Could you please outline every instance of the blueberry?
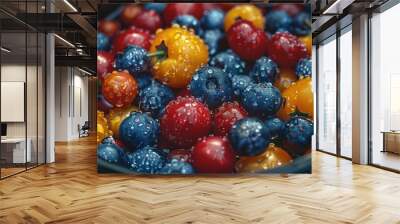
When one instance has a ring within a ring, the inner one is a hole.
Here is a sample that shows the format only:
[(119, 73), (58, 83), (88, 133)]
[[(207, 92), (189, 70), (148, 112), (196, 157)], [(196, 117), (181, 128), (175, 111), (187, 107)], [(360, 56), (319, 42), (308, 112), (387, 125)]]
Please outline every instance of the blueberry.
[(298, 78), (309, 76), (311, 76), (312, 70), (312, 61), (310, 59), (304, 58), (299, 60), (296, 66), (295, 73), (296, 74)]
[(137, 83), (139, 90), (140, 91), (151, 84), (151, 83), (155, 81), (151, 76), (150, 74), (138, 74), (134, 76), (135, 79)]
[(231, 100), (233, 95), (233, 90), (231, 80), (221, 69), (215, 67), (205, 66), (196, 72), (191, 81), (189, 85), (189, 89), (191, 93), (194, 97), (198, 98), (207, 104), (210, 108), (215, 108), (219, 106), (224, 102)]
[(289, 31), (291, 27), (293, 21), (291, 17), (284, 11), (278, 11), (273, 11), (267, 14), (265, 18), (265, 26), (266, 30), (272, 34), (273, 34), (279, 30), (282, 31)]
[(179, 15), (181, 16), (177, 16), (172, 22), (172, 24), (178, 24), (178, 25), (187, 27), (188, 29), (192, 29), (194, 30), (196, 34), (200, 35), (202, 32), (199, 21), (193, 16), (189, 15)]
[(235, 76), (236, 75), (243, 75), (245, 72), (245, 62), (237, 55), (231, 50), (227, 50), (216, 55), (211, 59), (210, 64), (212, 66), (220, 68), (231, 77)]
[(129, 150), (135, 150), (139, 148), (143, 148), (145, 146), (152, 146), (156, 144), (158, 139), (159, 131), (159, 126), (158, 121), (155, 120), (148, 115), (144, 113), (138, 112), (133, 112), (126, 118), (122, 122), (120, 126), (119, 131), (120, 139)]
[(280, 143), (280, 142), (284, 137), (286, 129), (285, 122), (280, 119), (276, 117), (269, 117), (264, 123), (264, 125), (267, 130), (268, 136), (270, 140), (276, 142), (276, 143)]
[(153, 10), (157, 12), (158, 14), (162, 14), (166, 6), (166, 3), (146, 3), (145, 5), (144, 3), (144, 8), (148, 10)]
[(212, 56), (216, 54), (219, 50), (220, 45), (220, 41), (224, 38), (224, 35), (222, 31), (217, 29), (213, 29), (215, 30), (207, 30), (203, 32), (202, 37), (204, 41), (207, 45), (208, 47), (209, 55)]
[(236, 75), (231, 78), (232, 82), (233, 92), (234, 90), (234, 95), (240, 98), (243, 92), (249, 85), (253, 83), (253, 81), (250, 76), (244, 75)]
[(123, 52), (124, 53), (119, 53), (116, 58), (116, 68), (120, 70), (128, 70), (132, 75), (136, 75), (141, 74), (147, 70), (149, 66), (150, 60), (147, 54), (146, 50), (138, 46), (133, 45), (129, 45)]
[(293, 116), (286, 124), (286, 140), (292, 144), (303, 147), (303, 148), (307, 148), (311, 146), (312, 137), (313, 133), (313, 122), (310, 120), (304, 117), (300, 116)]
[(122, 162), (123, 160), (122, 158), (124, 154), (123, 150), (119, 147), (113, 143), (109, 142), (105, 142), (105, 143), (100, 144), (97, 149), (97, 157), (109, 163), (112, 163), (117, 164)]
[(264, 56), (260, 58), (259, 58), (254, 64), (252, 69), (249, 74), (249, 76), (253, 78), (254, 81), (258, 83), (263, 82), (267, 82), (274, 83), (275, 80), (278, 73), (279, 73), (277, 64), (269, 58)]
[(306, 12), (302, 12), (295, 16), (292, 27), (291, 32), (296, 35), (301, 36), (303, 36), (310, 35), (311, 31), (311, 25), (310, 27), (311, 21), (311, 17), (310, 13)]
[(163, 168), (159, 171), (159, 174), (195, 174), (194, 169), (190, 163), (181, 160), (175, 159), (170, 160), (172, 161), (167, 162)]
[(224, 12), (220, 10), (216, 9), (214, 9), (206, 11), (200, 21), (203, 28), (208, 30), (213, 29), (218, 29), (222, 30), (223, 29), (224, 21)]
[(236, 153), (240, 156), (254, 156), (262, 153), (266, 148), (270, 142), (269, 142), (267, 130), (264, 125), (262, 121), (257, 118), (243, 118), (235, 123), (229, 132), (229, 139)]
[(243, 106), (251, 115), (266, 116), (274, 115), (278, 111), (281, 106), (282, 98), (279, 90), (270, 83), (260, 83), (256, 84), (251, 84), (243, 91), (242, 96), (241, 102)]
[(166, 158), (164, 154), (162, 151), (156, 148), (150, 146), (146, 146), (146, 147), (141, 148), (132, 153), (128, 154), (127, 158), (128, 162), (129, 168), (130, 169), (138, 173), (153, 174), (154, 174), (161, 170), (164, 166), (166, 162)]
[(154, 117), (160, 117), (166, 105), (173, 99), (174, 99), (174, 95), (171, 89), (165, 85), (162, 84), (154, 80), (151, 84), (144, 88), (139, 92), (139, 107), (142, 111), (147, 112), (148, 112)]
[(110, 44), (110, 38), (104, 34), (102, 33), (97, 33), (97, 50), (100, 51), (107, 51), (109, 50), (111, 45)]

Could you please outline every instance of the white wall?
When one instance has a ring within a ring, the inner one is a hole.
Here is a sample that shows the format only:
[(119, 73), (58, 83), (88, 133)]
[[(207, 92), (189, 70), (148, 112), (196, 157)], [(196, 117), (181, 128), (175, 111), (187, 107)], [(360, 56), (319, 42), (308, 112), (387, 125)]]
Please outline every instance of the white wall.
[(83, 125), (85, 121), (88, 121), (88, 78), (84, 76), (84, 74), (75, 68), (67, 67), (56, 67), (55, 100), (55, 141), (70, 141), (79, 138), (78, 125)]

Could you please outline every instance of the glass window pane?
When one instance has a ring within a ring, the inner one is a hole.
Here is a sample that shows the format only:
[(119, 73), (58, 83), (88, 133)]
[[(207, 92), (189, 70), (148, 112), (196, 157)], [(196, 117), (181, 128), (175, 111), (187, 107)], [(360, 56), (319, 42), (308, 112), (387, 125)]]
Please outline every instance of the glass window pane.
[(352, 158), (352, 33), (351, 29), (340, 36), (340, 42), (340, 100), (340, 108), (341, 134), (340, 138), (341, 142), (340, 151), (341, 149), (341, 155), (347, 157)]
[(336, 41), (335, 37), (332, 37), (331, 40), (324, 43), (319, 46), (318, 51), (318, 128), (318, 145), (319, 149), (327, 152), (336, 153)]

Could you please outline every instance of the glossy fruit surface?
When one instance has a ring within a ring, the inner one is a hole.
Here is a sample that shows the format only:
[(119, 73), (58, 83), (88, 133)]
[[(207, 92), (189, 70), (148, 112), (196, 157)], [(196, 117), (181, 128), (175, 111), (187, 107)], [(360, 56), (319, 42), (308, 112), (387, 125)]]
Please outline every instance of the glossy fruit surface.
[(156, 11), (152, 10), (142, 10), (133, 20), (134, 27), (135, 26), (141, 28), (150, 32), (155, 32), (158, 28), (162, 27), (162, 20), (160, 16)]
[(165, 165), (159, 172), (159, 174), (179, 174), (184, 175), (193, 174), (195, 173), (194, 169), (190, 163), (176, 159), (173, 159), (168, 162)]
[(108, 73), (112, 72), (113, 68), (114, 60), (114, 54), (104, 51), (98, 51), (97, 54), (97, 74), (101, 80), (103, 80), (105, 75)]
[(221, 69), (226, 73), (227, 73), (229, 77), (232, 77), (236, 75), (243, 75), (245, 72), (246, 63), (235, 53), (231, 50), (226, 50), (215, 55), (211, 60), (209, 64), (214, 67), (217, 67)]
[(313, 122), (307, 118), (300, 116), (293, 116), (286, 124), (286, 135), (285, 137), (287, 142), (305, 149), (308, 149), (311, 145), (311, 140), (313, 133)]
[(226, 136), (229, 132), (232, 127), (237, 121), (246, 117), (247, 117), (248, 113), (236, 102), (227, 102), (218, 107), (217, 109), (214, 116), (214, 134), (220, 136)]
[(119, 129), (120, 125), (125, 118), (129, 117), (130, 113), (138, 111), (138, 110), (139, 109), (134, 106), (128, 106), (130, 107), (121, 108), (117, 108), (111, 109), (109, 115), (108, 114), (108, 119), (109, 127), (112, 132), (114, 137), (117, 138), (119, 138)]
[(282, 67), (294, 67), (299, 59), (307, 57), (308, 54), (305, 45), (295, 36), (287, 32), (277, 32), (272, 36), (268, 45), (268, 56), (279, 65)]
[(189, 15), (179, 15), (181, 16), (177, 16), (171, 23), (173, 24), (177, 24), (190, 30), (190, 29), (194, 31), (197, 35), (199, 35), (203, 32), (202, 31), (199, 21), (193, 16)]
[(177, 99), (169, 102), (165, 109), (165, 111), (160, 121), (161, 133), (162, 137), (173, 147), (180, 148), (190, 148), (197, 140), (197, 139), (208, 135), (211, 128), (211, 114), (208, 108), (198, 100), (192, 97), (178, 97)]
[(226, 138), (211, 136), (203, 139), (196, 143), (192, 153), (193, 165), (197, 172), (202, 173), (232, 173), (234, 169), (235, 159), (235, 154), (228, 140)]
[(168, 158), (169, 160), (176, 159), (182, 161), (189, 162), (187, 163), (192, 163), (192, 154), (190, 150), (180, 149), (174, 149), (176, 150), (171, 150), (169, 154), (168, 153)]
[(191, 15), (198, 19), (200, 19), (203, 15), (203, 9), (204, 11), (202, 4), (194, 3), (168, 3), (164, 11), (164, 20), (166, 24), (170, 24), (177, 16), (182, 15)]
[(100, 143), (104, 138), (112, 135), (112, 133), (109, 129), (107, 120), (105, 117), (104, 112), (101, 111), (97, 111), (97, 143)]
[(224, 39), (224, 35), (222, 31), (218, 29), (213, 29), (215, 30), (207, 30), (202, 33), (202, 37), (204, 41), (207, 45), (208, 47), (209, 55), (212, 56), (218, 53), (218, 52), (221, 47), (221, 43)]
[(292, 24), (293, 20), (291, 16), (290, 16), (284, 11), (281, 10), (277, 11), (273, 11), (268, 13), (265, 19), (266, 23), (265, 28), (266, 26), (266, 30), (272, 34), (273, 34), (278, 31), (282, 32), (283, 31), (290, 31), (291, 29)]
[(111, 37), (115, 36), (120, 28), (118, 22), (110, 20), (103, 20), (101, 21), (100, 21), (98, 26), (98, 30), (103, 33), (109, 37)]
[(121, 20), (127, 25), (132, 25), (134, 20), (137, 15), (139, 15), (142, 10), (140, 7), (134, 4), (129, 4), (125, 5), (120, 15)]
[(312, 52), (312, 36), (310, 35), (306, 35), (308, 36), (304, 36), (299, 38), (302, 43), (303, 41), (303, 43), (306, 47), (308, 55), (310, 56)]
[(156, 33), (156, 37), (152, 43), (150, 50), (151, 53), (160, 52), (164, 52), (162, 56), (153, 57), (152, 60), (154, 78), (171, 87), (176, 88), (182, 88), (187, 86), (196, 70), (208, 63), (208, 49), (202, 39), (185, 29), (174, 26)]
[(228, 43), (232, 50), (236, 53), (242, 58), (249, 61), (253, 61), (261, 57), (265, 53), (267, 45), (267, 38), (263, 30), (256, 27), (249, 22), (244, 20), (239, 20), (233, 24), (227, 32), (227, 37)]
[(97, 109), (105, 113), (108, 113), (113, 107), (113, 105), (108, 102), (104, 97), (102, 94), (98, 93), (97, 98)]
[(234, 92), (234, 94), (237, 98), (241, 99), (242, 95), (244, 91), (249, 85), (254, 84), (254, 82), (251, 77), (250, 77), (246, 75), (236, 75), (232, 77), (232, 84)]
[(200, 21), (203, 28), (209, 30), (216, 29), (223, 30), (224, 22), (224, 12), (221, 10), (217, 9), (214, 9), (210, 10), (206, 10), (204, 14)]
[(298, 14), (303, 10), (304, 6), (301, 4), (274, 4), (272, 7), (273, 10), (285, 11), (288, 15), (292, 16), (296, 16)]
[(138, 173), (150, 174), (154, 174), (160, 171), (164, 166), (166, 162), (166, 158), (160, 150), (156, 148), (150, 146), (146, 146), (137, 150), (132, 153), (128, 154), (127, 158), (128, 160), (129, 168), (134, 171)]
[(101, 33), (97, 33), (97, 50), (100, 51), (108, 51), (110, 48), (110, 38), (104, 34), (100, 32)]
[(102, 93), (106, 100), (116, 107), (123, 107), (127, 106), (131, 104), (135, 98), (137, 94), (137, 84), (133, 77), (128, 73), (124, 71), (115, 71), (110, 74), (106, 76), (102, 88)]
[(267, 82), (274, 83), (275, 80), (277, 75), (278, 75), (279, 71), (277, 64), (269, 58), (265, 56), (264, 56), (255, 61), (255, 62), (249, 74), (249, 75), (254, 81), (258, 83), (263, 82)]
[(228, 31), (231, 27), (238, 19), (245, 20), (249, 22), (259, 29), (262, 30), (264, 29), (264, 18), (260, 9), (257, 7), (253, 5), (247, 4), (242, 4), (234, 7), (226, 13), (226, 15), (224, 21), (224, 27), (225, 31)]
[(124, 153), (122, 149), (116, 145), (112, 143), (103, 143), (99, 145), (97, 149), (97, 157), (106, 161), (107, 162), (116, 164), (121, 163), (123, 159), (122, 158), (124, 155)]
[(192, 95), (200, 100), (206, 104), (211, 108), (219, 107), (223, 102), (230, 101), (233, 96), (233, 90), (231, 80), (225, 72), (218, 68), (209, 66), (205, 66), (198, 70), (193, 77), (189, 85), (189, 89)]
[(277, 117), (269, 117), (264, 123), (264, 125), (267, 131), (267, 135), (269, 138), (271, 142), (277, 143), (281, 143), (281, 142), (285, 136), (286, 132), (285, 134), (286, 129), (285, 122), (280, 119)]
[(128, 70), (131, 74), (135, 75), (138, 74), (142, 74), (147, 71), (150, 65), (150, 59), (147, 55), (147, 54), (146, 50), (140, 47), (135, 45), (131, 45), (131, 46), (126, 47), (122, 53), (118, 53), (115, 60), (115, 67), (120, 70)]
[(311, 34), (311, 18), (310, 14), (305, 12), (302, 12), (300, 13), (294, 17), (293, 24), (291, 32), (296, 35), (301, 36), (306, 36)]
[(138, 46), (147, 50), (150, 48), (150, 34), (145, 30), (139, 28), (133, 27), (120, 32), (113, 41), (113, 47), (114, 52), (121, 52), (130, 45), (134, 45)]
[(166, 6), (166, 3), (145, 3), (144, 6), (145, 9), (149, 10), (153, 10), (160, 14), (163, 13), (164, 10)]
[(257, 84), (251, 84), (243, 91), (242, 95), (241, 104), (249, 113), (253, 115), (264, 116), (273, 115), (281, 108), (282, 98), (279, 90), (270, 83), (259, 83)]
[(119, 129), (119, 135), (121, 140), (126, 146), (129, 151), (134, 151), (134, 150), (142, 148), (146, 146), (152, 146), (156, 144), (158, 139), (159, 131), (159, 126), (158, 121), (152, 118), (146, 114), (139, 112), (133, 112), (126, 118), (122, 122)]
[(234, 124), (229, 132), (229, 139), (236, 153), (240, 156), (253, 156), (261, 154), (265, 149), (270, 142), (267, 135), (267, 131), (262, 121), (257, 118), (243, 118)]
[(302, 78), (307, 76), (311, 76), (312, 70), (312, 61), (310, 59), (306, 58), (302, 59), (300, 59), (297, 64), (295, 70), (295, 72), (298, 78)]
[(294, 71), (294, 69), (290, 68), (282, 68), (280, 69), (279, 70), (279, 74), (276, 79), (274, 83), (275, 88), (276, 87), (282, 92), (287, 88), (294, 82), (297, 80), (297, 77)]
[(154, 81), (149, 85), (141, 90), (139, 94), (139, 107), (141, 111), (148, 112), (154, 117), (158, 118), (159, 117), (163, 114), (165, 106), (172, 100), (174, 99), (174, 95), (171, 89), (165, 85), (162, 84), (156, 81)]
[(313, 117), (313, 98), (312, 85), (312, 81), (310, 77), (306, 77), (297, 81), (297, 82), (293, 83), (286, 89), (282, 92), (282, 96), (283, 100), (282, 107), (278, 113), (279, 117), (284, 120), (289, 120), (294, 113), (299, 112), (303, 115), (308, 117), (312, 119)]
[(250, 173), (261, 172), (265, 170), (272, 169), (281, 166), (286, 165), (291, 163), (292, 158), (286, 151), (281, 148), (277, 147), (272, 144), (270, 144), (266, 150), (261, 154), (257, 156), (247, 157), (241, 157), (236, 163), (235, 168), (237, 172), (244, 173)]

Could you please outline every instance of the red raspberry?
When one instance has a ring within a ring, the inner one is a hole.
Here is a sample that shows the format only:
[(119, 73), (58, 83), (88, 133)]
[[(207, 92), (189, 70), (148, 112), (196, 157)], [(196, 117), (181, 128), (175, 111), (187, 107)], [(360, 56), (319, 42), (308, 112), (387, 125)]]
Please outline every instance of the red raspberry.
[(123, 31), (115, 38), (114, 43), (114, 52), (120, 52), (124, 50), (128, 45), (136, 45), (143, 48), (147, 50), (150, 48), (150, 36), (149, 32), (142, 29), (140, 28), (132, 27), (128, 29)]
[(236, 102), (227, 102), (220, 106), (216, 111), (214, 118), (214, 134), (220, 136), (226, 136), (231, 128), (234, 124), (237, 121), (247, 116), (249, 114)]
[(100, 79), (101, 80), (103, 81), (106, 74), (112, 72), (113, 68), (114, 60), (114, 55), (111, 53), (104, 51), (98, 51), (97, 54), (97, 74)]
[(156, 11), (152, 10), (143, 10), (142, 12), (137, 15), (133, 21), (133, 25), (134, 25), (137, 27), (145, 29), (153, 33), (159, 28), (162, 26), (162, 21), (159, 15)]
[(249, 61), (253, 61), (264, 55), (267, 45), (268, 40), (263, 30), (257, 28), (251, 23), (247, 21), (243, 20), (239, 20), (233, 25), (229, 29), (227, 33), (227, 37), (230, 48), (242, 58)]
[(178, 97), (177, 99), (172, 101), (166, 106), (164, 114), (160, 121), (161, 136), (165, 140), (173, 147), (180, 148), (189, 148), (200, 138), (207, 135), (211, 128), (211, 113), (207, 107), (193, 97)]
[(296, 65), (299, 59), (305, 58), (308, 56), (306, 47), (303, 42), (300, 41), (299, 38), (287, 32), (277, 32), (271, 37), (269, 45), (267, 50), (268, 56), (282, 67), (292, 67)]
[(192, 153), (193, 166), (194, 166), (196, 171), (200, 173), (232, 173), (234, 168), (235, 160), (235, 154), (228, 140), (224, 137), (209, 136), (209, 137), (199, 141), (195, 146)]

